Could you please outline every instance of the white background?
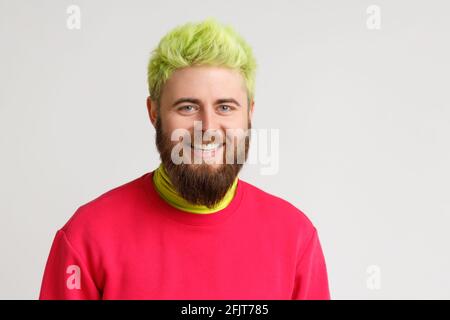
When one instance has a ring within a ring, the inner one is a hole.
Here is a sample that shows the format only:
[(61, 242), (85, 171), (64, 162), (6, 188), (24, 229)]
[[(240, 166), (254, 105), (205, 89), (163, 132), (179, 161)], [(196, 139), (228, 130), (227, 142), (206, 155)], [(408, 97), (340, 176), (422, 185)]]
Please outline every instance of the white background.
[[(55, 232), (65, 223), (79, 206), (107, 191), (156, 168), (160, 161), (154, 142), (154, 130), (149, 121), (145, 105), (147, 95), (146, 70), (149, 54), (164, 34), (176, 26), (189, 21), (200, 21), (211, 15), (234, 28), (252, 45), (258, 64), (253, 128), (280, 129), (279, 172), (275, 175), (263, 176), (258, 165), (247, 165), (241, 175), (242, 179), (291, 202), (305, 213), (317, 227), (327, 262), (332, 299), (450, 299), (450, 217), (450, 89), (449, 3), (445, 1), (171, 1), (34, 1), (0, 0), (0, 299), (34, 299), (38, 297), (44, 267)], [(81, 8), (81, 30), (69, 30), (66, 25), (68, 6), (73, 4)], [(366, 8), (377, 4), (381, 11), (381, 30), (368, 30)], [(373, 289), (367, 285), (370, 265), (379, 268), (380, 287)]]

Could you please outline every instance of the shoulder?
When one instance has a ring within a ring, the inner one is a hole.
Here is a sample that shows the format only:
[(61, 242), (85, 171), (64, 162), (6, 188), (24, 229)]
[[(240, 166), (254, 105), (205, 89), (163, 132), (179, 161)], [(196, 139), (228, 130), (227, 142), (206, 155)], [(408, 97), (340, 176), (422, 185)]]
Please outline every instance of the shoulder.
[(240, 180), (243, 184), (246, 194), (247, 199), (256, 210), (261, 218), (275, 225), (288, 229), (292, 229), (296, 233), (300, 232), (301, 234), (305, 234), (307, 237), (312, 235), (315, 231), (315, 227), (309, 216), (302, 210), (287, 200), (286, 200), (279, 196), (273, 194), (242, 180)]
[(142, 183), (147, 174), (145, 174), (139, 177), (115, 187), (97, 196), (91, 200), (79, 206), (62, 228), (60, 229), (65, 232), (69, 238), (81, 236), (90, 238), (112, 228), (118, 228), (122, 225), (129, 214), (137, 204), (143, 193), (142, 187)]

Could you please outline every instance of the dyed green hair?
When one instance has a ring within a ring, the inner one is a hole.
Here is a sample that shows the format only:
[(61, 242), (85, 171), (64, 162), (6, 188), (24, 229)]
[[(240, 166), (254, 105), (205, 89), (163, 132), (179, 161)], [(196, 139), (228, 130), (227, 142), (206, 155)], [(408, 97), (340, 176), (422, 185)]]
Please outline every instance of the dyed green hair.
[(255, 88), (255, 75), (257, 64), (253, 55), (251, 48), (240, 35), (235, 32), (231, 26), (221, 25), (215, 18), (209, 18), (199, 23), (193, 23), (189, 22), (173, 29), (161, 39), (157, 47), (152, 51), (148, 67), (148, 85), (151, 98), (159, 105), (163, 86), (172, 73), (177, 69), (190, 66), (207, 65), (226, 67), (240, 71), (245, 81), (247, 91), (248, 103), (254, 98)]

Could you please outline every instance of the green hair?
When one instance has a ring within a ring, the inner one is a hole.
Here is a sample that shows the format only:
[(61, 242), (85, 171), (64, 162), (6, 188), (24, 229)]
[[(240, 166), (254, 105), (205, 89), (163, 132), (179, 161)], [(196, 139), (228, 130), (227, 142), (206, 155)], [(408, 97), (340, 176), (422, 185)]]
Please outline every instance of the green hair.
[(160, 41), (157, 47), (152, 51), (149, 63), (147, 76), (149, 92), (153, 101), (160, 105), (160, 100), (163, 86), (172, 73), (177, 69), (191, 66), (208, 65), (226, 67), (237, 70), (241, 73), (245, 81), (247, 91), (248, 103), (254, 98), (255, 90), (255, 75), (257, 64), (253, 55), (252, 49), (240, 35), (234, 31), (231, 26), (221, 24), (214, 18), (210, 18), (198, 23), (189, 22), (175, 28), (165, 35)]

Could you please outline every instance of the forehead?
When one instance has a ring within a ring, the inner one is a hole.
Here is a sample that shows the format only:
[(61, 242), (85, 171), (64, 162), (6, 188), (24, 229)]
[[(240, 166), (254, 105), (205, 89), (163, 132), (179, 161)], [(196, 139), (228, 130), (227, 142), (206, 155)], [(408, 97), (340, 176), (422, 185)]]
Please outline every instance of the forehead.
[(175, 70), (166, 82), (164, 86), (164, 93), (165, 99), (172, 100), (182, 97), (195, 97), (201, 99), (210, 99), (222, 98), (223, 96), (232, 97), (240, 100), (245, 99), (246, 95), (245, 80), (238, 70), (223, 67), (211, 66), (193, 66)]

